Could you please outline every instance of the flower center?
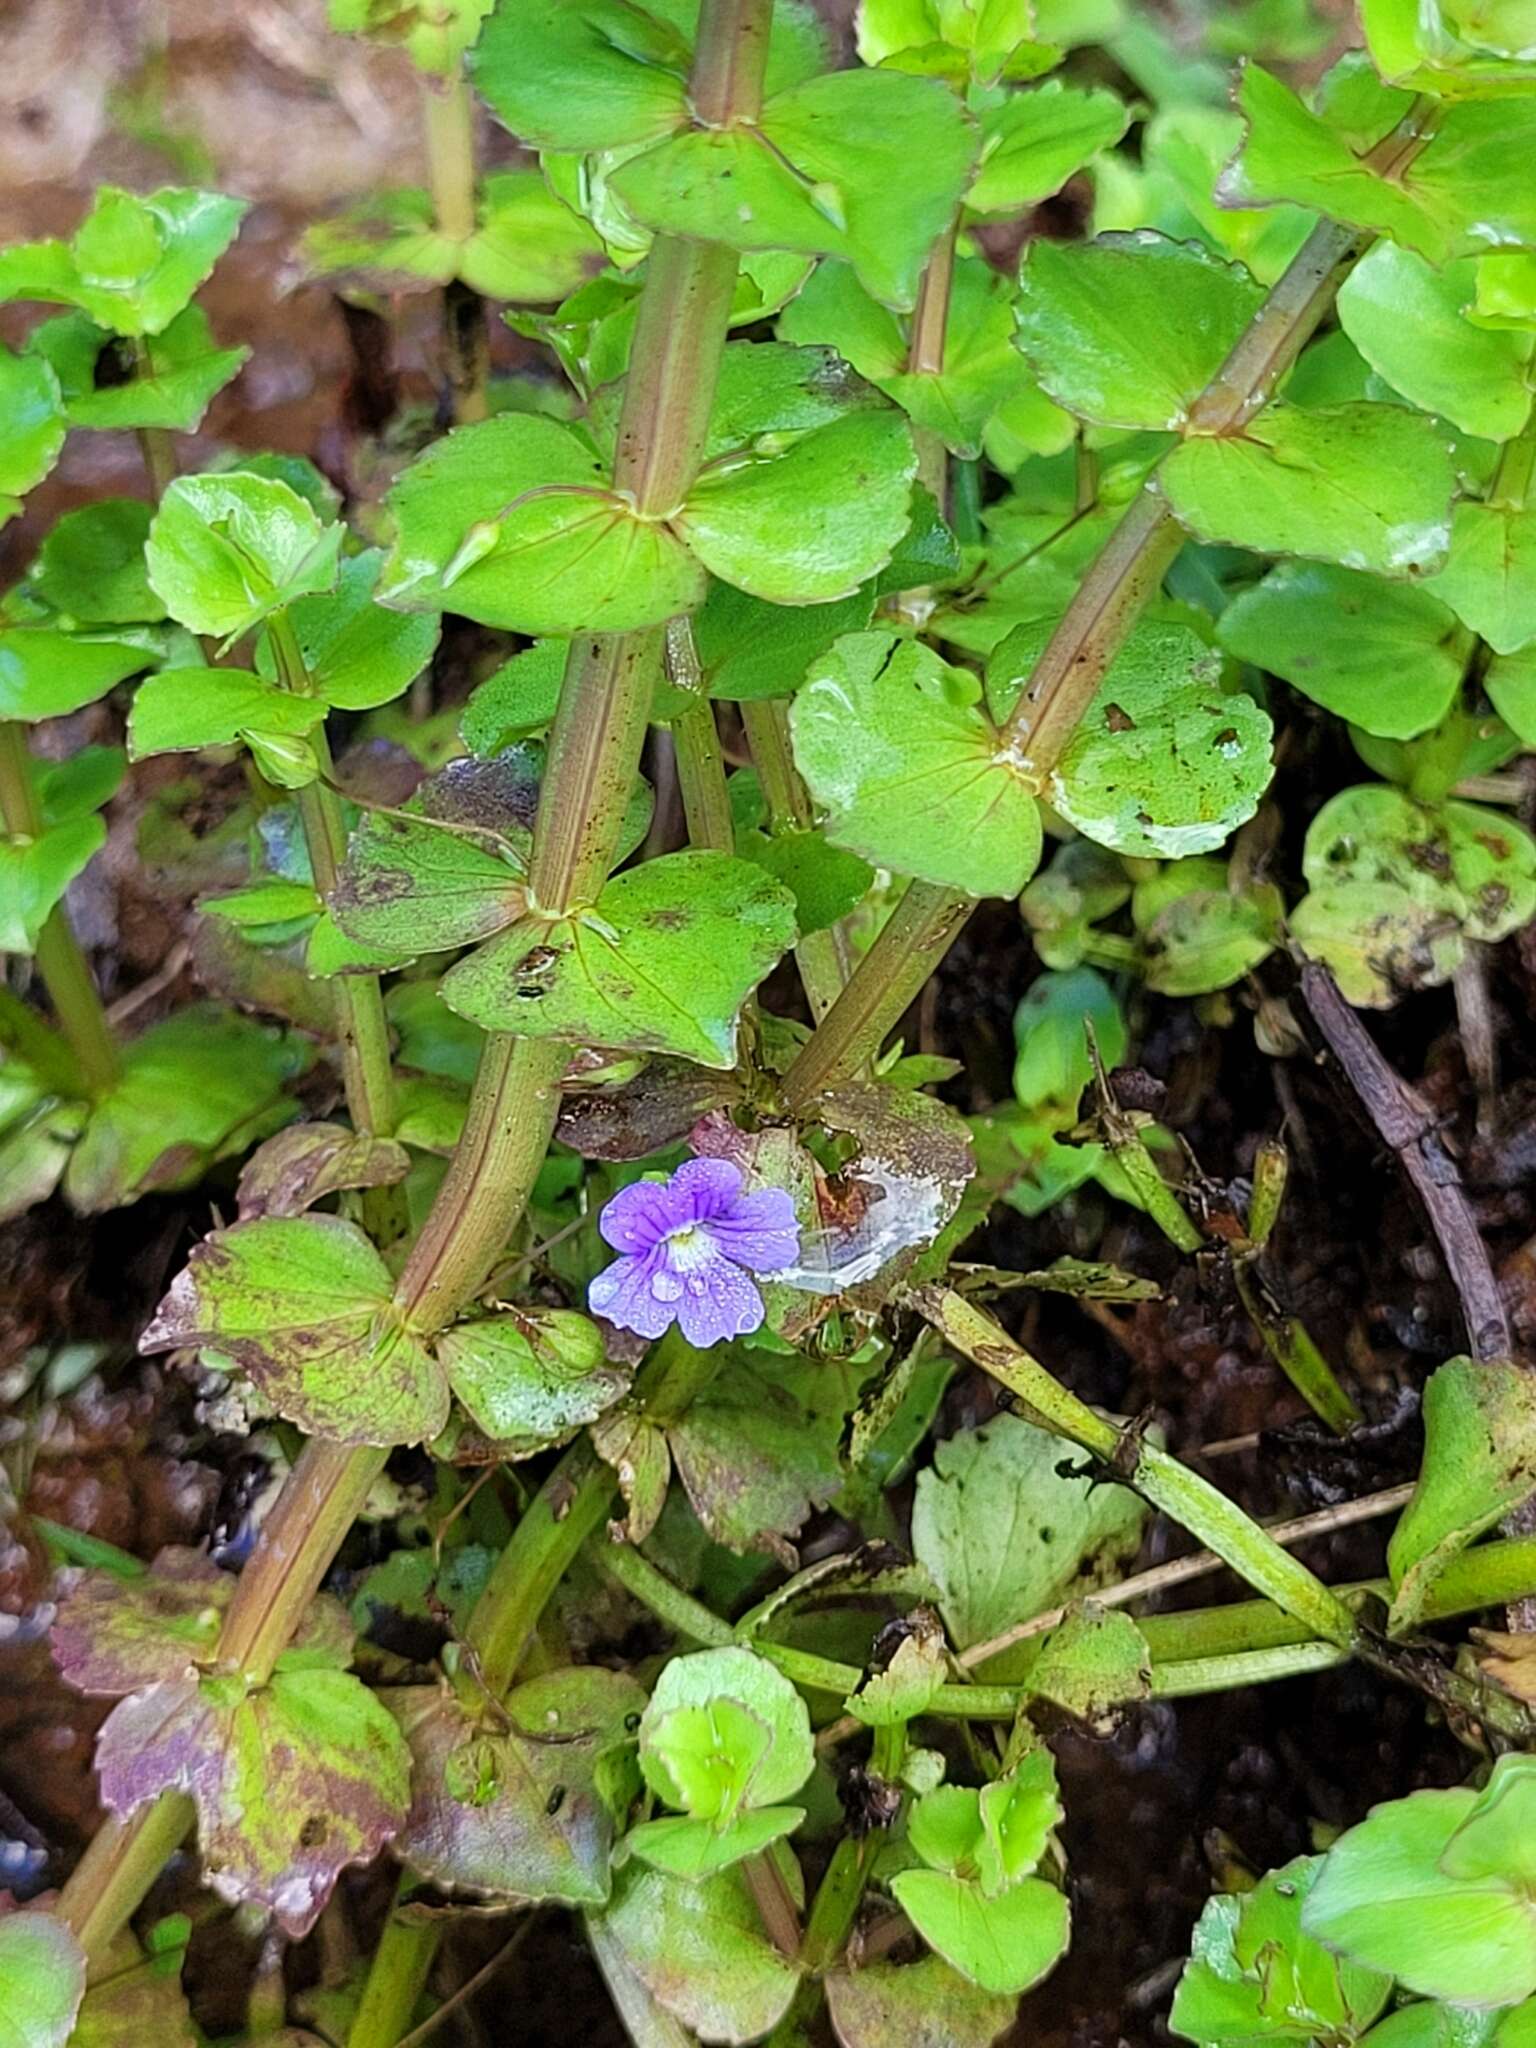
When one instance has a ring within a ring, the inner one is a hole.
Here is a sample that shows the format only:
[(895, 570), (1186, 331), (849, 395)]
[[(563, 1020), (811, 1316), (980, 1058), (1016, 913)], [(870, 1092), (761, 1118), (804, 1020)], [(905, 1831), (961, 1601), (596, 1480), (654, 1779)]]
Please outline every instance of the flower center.
[(676, 1271), (688, 1273), (709, 1262), (714, 1247), (708, 1233), (699, 1224), (688, 1224), (669, 1232), (666, 1239), (668, 1262)]

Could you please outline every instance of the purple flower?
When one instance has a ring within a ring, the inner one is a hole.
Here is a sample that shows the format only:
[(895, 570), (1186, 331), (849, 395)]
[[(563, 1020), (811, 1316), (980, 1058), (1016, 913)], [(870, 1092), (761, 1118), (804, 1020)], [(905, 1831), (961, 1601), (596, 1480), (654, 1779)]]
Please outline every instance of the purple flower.
[(723, 1159), (695, 1158), (686, 1161), (667, 1183), (641, 1180), (623, 1189), (606, 1204), (598, 1223), (603, 1236), (622, 1255), (592, 1280), (588, 1297), (590, 1307), (611, 1322), (647, 1338), (659, 1338), (675, 1320), (690, 1343), (700, 1349), (758, 1328), (764, 1320), (763, 1300), (749, 1273), (771, 1273), (792, 1265), (798, 1253), (799, 1230), (792, 1200), (783, 1189), (769, 1188), (743, 1194), (741, 1170)]

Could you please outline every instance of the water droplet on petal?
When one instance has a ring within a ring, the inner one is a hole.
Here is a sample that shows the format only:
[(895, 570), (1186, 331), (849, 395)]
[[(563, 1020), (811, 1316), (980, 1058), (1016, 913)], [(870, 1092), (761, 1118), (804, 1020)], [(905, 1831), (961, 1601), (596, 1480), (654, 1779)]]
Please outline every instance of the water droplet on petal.
[(661, 1268), (651, 1277), (650, 1290), (653, 1297), (659, 1301), (671, 1303), (680, 1299), (684, 1290), (682, 1280), (669, 1269)]

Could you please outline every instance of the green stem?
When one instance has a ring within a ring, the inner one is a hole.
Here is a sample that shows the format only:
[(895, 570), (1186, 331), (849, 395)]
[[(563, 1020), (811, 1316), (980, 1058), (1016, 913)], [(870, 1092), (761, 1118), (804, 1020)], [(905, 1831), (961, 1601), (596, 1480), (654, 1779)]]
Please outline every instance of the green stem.
[(615, 1475), (583, 1438), (568, 1450), (529, 1504), (497, 1562), (470, 1617), (467, 1635), (478, 1654), (480, 1673), (488, 1691), (498, 1696), (509, 1690), (544, 1608), (577, 1555), (602, 1523), (615, 1492)]
[(1320, 1419), (1341, 1437), (1363, 1419), (1362, 1410), (1342, 1385), (1302, 1322), (1272, 1305), (1253, 1266), (1239, 1255), (1232, 1263), (1233, 1284), (1243, 1307), (1270, 1356)]
[[(38, 936), (34, 957), (60, 1026), (69, 1043), (89, 1093), (100, 1097), (115, 1087), (120, 1071), (118, 1050), (88, 964), (61, 903), (51, 911)], [(9, 835), (34, 840), (46, 830), (35, 792), (25, 728), (14, 721), (0, 721), (0, 819)]]
[(407, 1873), (401, 1874), (393, 1907), (371, 1961), (361, 1997), (347, 2039), (347, 2048), (393, 2048), (409, 2023), (424, 1990), (442, 1931), (434, 1921), (413, 1921), (403, 1918), (398, 1909), (416, 1881)]
[(1255, 1649), (1225, 1655), (1153, 1666), (1151, 1674), (1151, 1698), (1177, 1698), (1232, 1690), (1249, 1685), (1328, 1670), (1349, 1660), (1350, 1651), (1332, 1642), (1308, 1641), (1296, 1645)]
[[(371, 974), (337, 975), (332, 982), (347, 1104), (358, 1130), (388, 1136), (395, 1126), (395, 1096), (388, 1025), (379, 977)], [(335, 892), (348, 847), (342, 803), (331, 784), (332, 768), (323, 726), (310, 735), (320, 766), (319, 779), (297, 792), (297, 804), (316, 888), (326, 900)], [(295, 694), (313, 695), (313, 684), (291, 616), (282, 608), (267, 621), (282, 683)]]
[(79, 1065), (66, 1039), (4, 983), (0, 981), (0, 1044), (31, 1068), (38, 1078), (60, 1095), (71, 1097), (86, 1092)]
[(384, 1467), (388, 1454), (386, 1449), (346, 1447), (318, 1439), (306, 1444), (265, 1523), (239, 1578), (219, 1642), (219, 1660), (245, 1673), (256, 1684), (265, 1683), (287, 1642), (309, 1610), (328, 1569)]
[(679, 1587), (632, 1545), (610, 1543), (606, 1539), (593, 1541), (589, 1550), (593, 1561), (604, 1574), (642, 1604), (681, 1639), (706, 1647), (727, 1647), (737, 1639), (733, 1626)]
[[(740, 704), (743, 725), (767, 806), (772, 831), (807, 830), (815, 823), (810, 799), (793, 760), (784, 701), (771, 699)], [(795, 947), (796, 962), (813, 1018), (818, 1022), (828, 1013), (851, 974), (848, 945), (840, 926), (803, 936)]]
[(769, 1939), (783, 1957), (794, 1960), (800, 1949), (801, 1933), (797, 1907), (771, 1850), (760, 1852), (745, 1859), (739, 1867)]
[(1039, 1425), (1080, 1445), (1156, 1508), (1172, 1517), (1249, 1582), (1324, 1639), (1346, 1647), (1354, 1640), (1353, 1618), (1342, 1601), (1225, 1496), (1166, 1452), (1100, 1416), (1068, 1391), (980, 1308), (941, 1286), (915, 1288), (908, 1299), (938, 1329), (945, 1340), (1016, 1395)]
[(460, 1139), (438, 1195), (398, 1282), (397, 1297), (413, 1326), (426, 1333), (444, 1327), (485, 1282), (523, 1209), (545, 1159), (559, 1107), (561, 1078), (567, 1061), (566, 1048), (547, 1041), (494, 1036), (482, 1052)]
[(166, 1792), (124, 1821), (109, 1816), (96, 1833), (60, 1895), (54, 1910), (93, 1961), (103, 1956), (193, 1826), (194, 1810), (191, 1799), (180, 1792)]
[[(175, 447), (168, 430), (160, 427), (142, 427), (137, 430), (137, 440), (151, 483), (154, 497), (158, 500), (178, 475)], [(144, 337), (135, 337), (132, 343), (135, 377), (148, 379), (154, 374), (148, 343)]]
[[(447, 77), (422, 76), (422, 104), (429, 179), (437, 228), (444, 237), (463, 246), (477, 228), (474, 103), (461, 63)], [(463, 425), (487, 418), (489, 353), (484, 300), (456, 277), (444, 287), (442, 311), (445, 348), (455, 423)]]
[[(944, 370), (947, 332), (952, 294), (959, 222), (958, 214), (933, 247), (924, 268), (910, 329), (906, 361), (908, 374), (939, 376)], [(949, 516), (949, 454), (942, 437), (930, 429), (913, 428), (918, 457), (918, 481), (932, 494), (941, 517)]]
[(670, 622), (666, 634), (666, 672), (674, 686), (689, 692), (692, 701), (671, 722), (679, 780), (690, 847), (733, 853), (735, 833), (722, 750), (714, 709), (705, 691), (690, 619), (681, 617)]
[(973, 901), (930, 883), (911, 883), (843, 989), (789, 1069), (782, 1085), (786, 1106), (801, 1111), (823, 1090), (857, 1073), (878, 1051), (885, 1039), (920, 992), (974, 908)]

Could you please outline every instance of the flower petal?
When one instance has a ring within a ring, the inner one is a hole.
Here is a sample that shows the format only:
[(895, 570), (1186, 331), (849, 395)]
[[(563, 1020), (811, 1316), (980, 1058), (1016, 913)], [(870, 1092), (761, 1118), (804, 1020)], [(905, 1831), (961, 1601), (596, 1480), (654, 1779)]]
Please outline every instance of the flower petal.
[(729, 1338), (755, 1330), (763, 1323), (765, 1310), (761, 1295), (748, 1275), (716, 1251), (683, 1274), (683, 1291), (674, 1311), (683, 1335), (697, 1348), (704, 1349)]
[[(649, 1339), (659, 1338), (679, 1315), (679, 1303), (675, 1292), (676, 1281), (659, 1249), (643, 1257), (621, 1257), (595, 1276), (588, 1287), (588, 1308), (615, 1325)], [(657, 1289), (658, 1280), (669, 1291), (664, 1294)]]
[(695, 1220), (687, 1198), (677, 1196), (672, 1185), (642, 1179), (623, 1188), (608, 1201), (599, 1218), (599, 1230), (606, 1241), (616, 1250), (642, 1256), (652, 1250), (670, 1231)]
[(678, 1222), (708, 1220), (729, 1210), (740, 1197), (743, 1177), (740, 1168), (727, 1160), (695, 1156), (687, 1160), (677, 1169), (670, 1184), (670, 1190), (688, 1212), (677, 1217)]
[(793, 1265), (800, 1254), (800, 1227), (791, 1196), (781, 1188), (770, 1187), (737, 1197), (726, 1212), (706, 1219), (704, 1229), (723, 1254), (736, 1264), (760, 1272), (773, 1272)]

